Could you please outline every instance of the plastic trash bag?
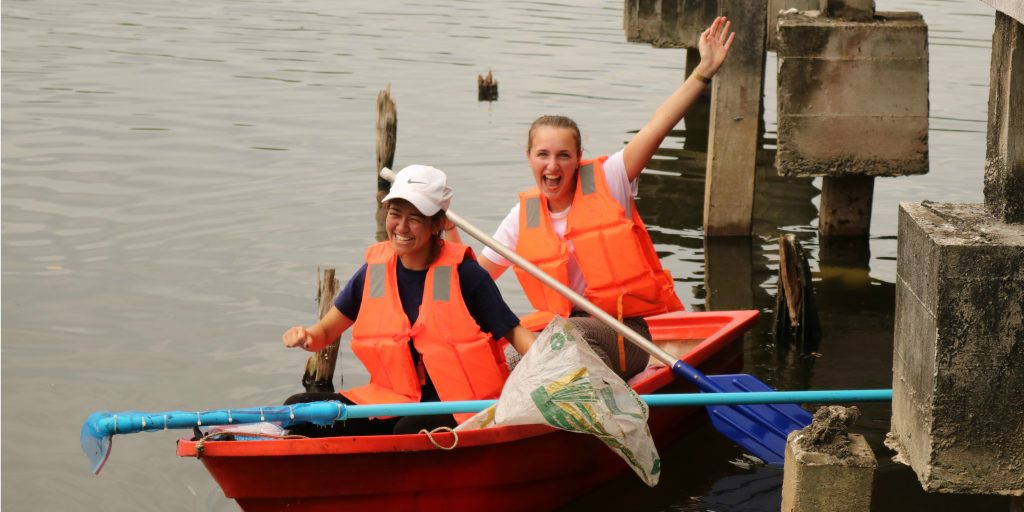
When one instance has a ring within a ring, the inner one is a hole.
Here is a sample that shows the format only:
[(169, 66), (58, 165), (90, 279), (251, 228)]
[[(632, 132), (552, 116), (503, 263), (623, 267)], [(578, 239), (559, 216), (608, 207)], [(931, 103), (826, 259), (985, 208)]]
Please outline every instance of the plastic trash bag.
[(660, 460), (647, 424), (648, 406), (624, 381), (608, 368), (586, 342), (578, 328), (557, 315), (544, 330), (510, 375), (496, 404), (478, 413), (454, 429), (460, 431), (503, 425), (545, 424), (564, 430), (595, 435), (627, 462), (646, 484), (653, 487), (659, 482)]
[(236, 440), (265, 440), (278, 438), (286, 436), (287, 432), (279, 422), (261, 422), (257, 423), (222, 425), (213, 426), (207, 431), (207, 435), (224, 434), (232, 434)]

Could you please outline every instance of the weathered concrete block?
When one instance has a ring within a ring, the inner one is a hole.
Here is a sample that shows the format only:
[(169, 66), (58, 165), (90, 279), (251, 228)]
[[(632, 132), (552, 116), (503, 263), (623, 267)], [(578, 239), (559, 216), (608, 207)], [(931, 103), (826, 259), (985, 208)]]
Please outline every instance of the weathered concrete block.
[(792, 9), (799, 11), (821, 11), (821, 6), (822, 0), (768, 0), (766, 43), (767, 50), (772, 51), (777, 51), (777, 38), (778, 32), (777, 28), (780, 12)]
[(871, 21), (875, 13), (875, 0), (821, 0), (827, 6), (822, 10), (831, 18), (839, 18), (854, 21)]
[(776, 164), (781, 174), (791, 176), (895, 176), (923, 174), (928, 171), (928, 74), (927, 28), (919, 13), (880, 13), (870, 22), (835, 20), (796, 14), (780, 16), (778, 46), (778, 149)]
[(718, 0), (625, 0), (624, 25), (627, 41), (649, 43), (656, 47), (677, 48), (697, 48), (698, 37), (714, 20), (717, 15), (719, 4)]
[(1024, 24), (1001, 12), (997, 12), (993, 40), (990, 79), (990, 87), (984, 192), (986, 206), (992, 215), (1004, 222), (1015, 223), (1024, 223)]
[(807, 450), (800, 445), (799, 440), (803, 430), (790, 432), (786, 442), (781, 512), (862, 512), (870, 509), (872, 481), (877, 464), (873, 453), (864, 437), (858, 434), (848, 434), (850, 455), (843, 457)]
[(899, 221), (892, 419), (888, 445), (897, 451), (899, 460), (912, 466), (925, 490), (958, 493), (1024, 495), (1024, 410), (1019, 403), (1024, 393), (1024, 226), (1001, 223), (987, 213), (982, 204), (901, 203)]

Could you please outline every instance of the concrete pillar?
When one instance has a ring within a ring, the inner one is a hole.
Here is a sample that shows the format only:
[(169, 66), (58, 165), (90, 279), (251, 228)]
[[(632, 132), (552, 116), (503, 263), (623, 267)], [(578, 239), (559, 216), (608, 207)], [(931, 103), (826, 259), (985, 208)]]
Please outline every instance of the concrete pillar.
[(704, 210), (704, 236), (749, 236), (751, 232), (755, 172), (758, 143), (758, 129), (761, 118), (765, 53), (766, 2), (751, 2), (747, 0), (720, 0), (720, 13), (729, 17), (733, 27), (739, 28), (729, 58), (717, 74), (713, 83)]
[(675, 48), (697, 48), (698, 37), (713, 21), (718, 11), (718, 0), (624, 0), (624, 29), (627, 41), (649, 43), (656, 47)]
[(989, 215), (982, 204), (955, 204), (926, 202), (919, 204), (901, 203), (898, 224), (898, 251), (894, 340), (892, 422), (887, 445), (897, 451), (899, 459), (912, 467), (925, 490), (955, 493), (1024, 495), (1024, 408), (1020, 407), (1024, 391), (1024, 225), (1003, 223)]
[(821, 11), (821, 0), (768, 0), (767, 22), (766, 33), (766, 47), (768, 51), (777, 51), (777, 38), (778, 32), (777, 28), (780, 12), (795, 9), (798, 11)]
[(873, 2), (856, 0), (822, 2), (823, 6), (855, 20), (826, 18), (803, 13), (781, 15), (779, 23), (778, 125), (778, 151), (775, 164), (782, 176), (823, 176), (820, 231), (824, 237), (839, 236), (868, 237), (874, 177), (922, 174), (928, 172), (928, 72), (927, 27), (919, 13), (873, 13)]
[(779, 137), (776, 164), (781, 174), (792, 176), (900, 176), (926, 173), (928, 169), (928, 73), (927, 28), (919, 13), (881, 13), (870, 23), (842, 21), (798, 14), (782, 15), (779, 25), (778, 101)]
[(870, 233), (874, 178), (873, 176), (824, 176), (822, 183), (819, 217), (819, 230), (824, 237), (840, 236), (845, 237), (868, 237)]
[(1024, 26), (1021, 22), (1002, 12), (997, 12), (992, 48), (987, 146), (984, 189), (985, 206), (992, 215), (1004, 222), (1013, 223), (1024, 223)]
[(821, 0), (821, 11), (826, 14), (829, 18), (836, 18), (854, 21), (872, 21), (875, 14), (875, 0)]
[(836, 424), (844, 419), (840, 416), (851, 410), (858, 416), (857, 408), (825, 407), (816, 412), (811, 426), (790, 433), (786, 442), (781, 512), (861, 512), (870, 510), (872, 483), (877, 463), (873, 453), (864, 437), (858, 434), (847, 434), (847, 428), (853, 423)]

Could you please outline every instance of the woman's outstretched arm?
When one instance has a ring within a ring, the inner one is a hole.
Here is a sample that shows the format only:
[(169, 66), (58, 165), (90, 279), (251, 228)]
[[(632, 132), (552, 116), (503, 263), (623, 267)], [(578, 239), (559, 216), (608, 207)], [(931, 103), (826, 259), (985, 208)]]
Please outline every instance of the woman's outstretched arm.
[(730, 32), (731, 24), (726, 17), (718, 17), (709, 28), (702, 33), (699, 39), (699, 51), (702, 59), (694, 71), (674, 93), (658, 107), (649, 121), (633, 138), (626, 146), (623, 153), (628, 178), (631, 182), (638, 177), (670, 130), (677, 125), (684, 115), (700, 96), (705, 86), (705, 81), (700, 78), (710, 79), (719, 69), (727, 56), (736, 34)]
[(354, 324), (354, 320), (349, 319), (336, 307), (332, 307), (328, 313), (316, 324), (308, 327), (300, 326), (295, 326), (287, 330), (282, 337), (282, 341), (285, 347), (299, 347), (312, 352), (317, 352), (322, 349), (331, 341), (337, 338)]

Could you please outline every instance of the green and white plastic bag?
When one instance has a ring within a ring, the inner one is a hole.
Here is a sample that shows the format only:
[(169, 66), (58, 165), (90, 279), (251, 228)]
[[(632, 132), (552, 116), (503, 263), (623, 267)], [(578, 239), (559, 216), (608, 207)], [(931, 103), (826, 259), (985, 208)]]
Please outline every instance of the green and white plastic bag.
[(478, 413), (455, 429), (461, 431), (504, 425), (545, 424), (568, 431), (593, 434), (623, 458), (648, 485), (653, 487), (659, 482), (660, 460), (647, 424), (648, 406), (625, 382), (606, 366), (584, 339), (579, 329), (565, 319), (556, 316), (538, 337), (535, 343), (511, 373), (496, 404)]

